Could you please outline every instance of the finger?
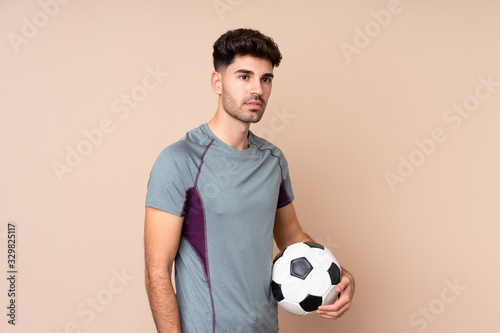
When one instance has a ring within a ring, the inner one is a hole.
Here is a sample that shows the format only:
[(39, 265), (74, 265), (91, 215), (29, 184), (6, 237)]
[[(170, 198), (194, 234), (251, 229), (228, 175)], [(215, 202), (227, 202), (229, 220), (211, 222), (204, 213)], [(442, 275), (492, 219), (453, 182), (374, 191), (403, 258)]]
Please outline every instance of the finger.
[(342, 313), (338, 312), (340, 313), (321, 313), (317, 315), (320, 317), (326, 319), (333, 319), (335, 320), (340, 318), (343, 314), (343, 311)]
[(348, 303), (348, 301), (347, 297), (340, 297), (332, 304), (319, 306), (317, 310), (329, 312), (334, 312), (338, 311)]
[(327, 319), (337, 319), (341, 317), (347, 310), (348, 309), (344, 307), (336, 311), (329, 311), (317, 310), (316, 314), (321, 317)]
[(344, 291), (350, 284), (350, 280), (347, 277), (343, 276), (341, 280), (337, 285), (335, 288), (336, 291), (340, 293)]
[(333, 316), (326, 314), (318, 314), (319, 317), (326, 319), (331, 319), (335, 320), (339, 318), (340, 317)]
[(325, 316), (329, 316), (333, 318), (338, 318), (345, 312), (350, 309), (351, 305), (351, 302), (347, 294), (345, 296), (341, 297), (335, 302), (333, 304), (320, 306), (317, 311), (316, 311), (318, 315), (326, 315), (322, 317), (325, 318), (327, 317)]
[(338, 297), (334, 302), (334, 303), (327, 305), (323, 305), (318, 308), (322, 310), (332, 311), (334, 311), (340, 308), (344, 305), (350, 301), (349, 295), (350, 295), (349, 291), (349, 287), (347, 287), (345, 291), (340, 288), (339, 287), (340, 291), (336, 289), (335, 289), (338, 293), (339, 291)]

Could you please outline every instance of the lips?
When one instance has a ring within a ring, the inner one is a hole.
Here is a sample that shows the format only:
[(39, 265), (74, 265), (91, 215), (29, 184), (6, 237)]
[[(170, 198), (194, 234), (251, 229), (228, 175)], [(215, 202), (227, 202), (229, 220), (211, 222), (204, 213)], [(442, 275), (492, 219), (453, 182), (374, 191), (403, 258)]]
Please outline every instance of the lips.
[(253, 109), (257, 109), (261, 108), (262, 104), (260, 101), (249, 101), (251, 102), (247, 102), (245, 105), (249, 108)]

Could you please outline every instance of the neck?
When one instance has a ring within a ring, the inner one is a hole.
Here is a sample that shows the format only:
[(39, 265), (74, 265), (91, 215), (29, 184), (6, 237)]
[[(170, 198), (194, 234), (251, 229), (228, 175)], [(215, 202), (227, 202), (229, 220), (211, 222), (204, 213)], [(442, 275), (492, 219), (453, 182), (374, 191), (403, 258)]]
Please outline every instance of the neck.
[(212, 119), (208, 122), (208, 126), (213, 133), (224, 143), (233, 148), (240, 150), (245, 150), (249, 148), (248, 135), (250, 124), (242, 122), (228, 115), (220, 104), (216, 113)]

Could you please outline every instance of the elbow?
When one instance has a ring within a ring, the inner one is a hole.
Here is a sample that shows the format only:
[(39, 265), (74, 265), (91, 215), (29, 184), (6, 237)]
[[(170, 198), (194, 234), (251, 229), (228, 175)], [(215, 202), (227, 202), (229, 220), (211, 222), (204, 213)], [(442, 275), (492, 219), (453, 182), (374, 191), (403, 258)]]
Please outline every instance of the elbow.
[(172, 271), (171, 266), (166, 267), (164, 266), (160, 266), (160, 267), (153, 265), (147, 265), (146, 263), (145, 272), (144, 270), (146, 288), (148, 289), (154, 284), (159, 281), (171, 281), (171, 277)]

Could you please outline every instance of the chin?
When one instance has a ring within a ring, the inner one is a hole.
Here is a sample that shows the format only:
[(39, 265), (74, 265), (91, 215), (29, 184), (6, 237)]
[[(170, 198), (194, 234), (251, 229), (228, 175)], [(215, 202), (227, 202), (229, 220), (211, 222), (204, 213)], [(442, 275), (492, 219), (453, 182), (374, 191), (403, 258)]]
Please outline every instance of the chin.
[(259, 115), (255, 118), (250, 119), (249, 122), (252, 123), (257, 123), (261, 120), (263, 115), (261, 114)]

